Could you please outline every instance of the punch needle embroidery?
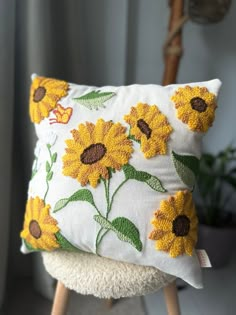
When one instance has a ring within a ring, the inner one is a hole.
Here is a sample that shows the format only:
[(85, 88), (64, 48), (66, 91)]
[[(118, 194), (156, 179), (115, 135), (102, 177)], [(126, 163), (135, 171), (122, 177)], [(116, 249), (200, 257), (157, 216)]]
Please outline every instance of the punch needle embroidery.
[(141, 150), (144, 154), (145, 158), (149, 158), (153, 157), (157, 155), (162, 155), (166, 154), (167, 150), (167, 146), (166, 144), (169, 138), (172, 131), (172, 128), (168, 122), (164, 114), (163, 115), (155, 104), (151, 106), (147, 104), (139, 103), (135, 106), (137, 107), (132, 107), (130, 113), (124, 116), (124, 120), (131, 126), (130, 133), (131, 138), (138, 141), (141, 147)]
[(192, 155), (185, 155), (179, 154), (172, 150), (171, 155), (172, 161), (175, 167), (177, 173), (179, 177), (182, 181), (185, 184), (191, 189), (193, 190), (198, 173), (200, 160), (196, 157)]
[(33, 81), (31, 86), (30, 95), (30, 104), (29, 109), (30, 113), (31, 121), (38, 124), (45, 118), (49, 116), (50, 111), (56, 107), (57, 103), (61, 98), (65, 97), (68, 93), (69, 86), (67, 82), (43, 77), (36, 77)]
[(216, 101), (216, 96), (212, 93), (210, 93), (206, 87), (202, 87), (196, 86), (195, 87), (185, 86), (178, 89), (175, 93), (170, 99), (174, 102), (177, 110), (177, 118), (181, 120), (183, 123), (187, 124), (189, 128), (193, 131), (200, 132), (206, 132), (212, 125), (215, 117)]
[(34, 198), (30, 197), (27, 202), (24, 223), (23, 229), (20, 234), (21, 238), (24, 239), (25, 244), (28, 250), (32, 251), (43, 250), (51, 251), (60, 248), (66, 250), (74, 250), (80, 251), (80, 249), (72, 245), (60, 232), (56, 219), (51, 216), (50, 213), (51, 206), (48, 204), (46, 204), (46, 198), (49, 190), (50, 182), (53, 177), (53, 167), (57, 160), (57, 153), (52, 151), (52, 147), (55, 143), (58, 137), (53, 133), (48, 133), (48, 142), (50, 143), (45, 144), (48, 151), (49, 156), (49, 160), (47, 160), (45, 165), (46, 175), (46, 191), (44, 195), (44, 199), (41, 199), (38, 195)]
[(53, 118), (50, 118), (50, 124), (56, 124), (54, 123), (63, 124), (67, 124), (72, 116), (73, 110), (71, 107), (67, 107), (65, 108), (59, 104), (57, 104), (57, 106), (55, 110), (53, 110), (53, 114), (57, 117)]
[(95, 91), (92, 91), (86, 94), (76, 98), (73, 98), (73, 100), (89, 109), (89, 110), (93, 110), (93, 109), (97, 110), (100, 108), (105, 108), (105, 104), (104, 103), (106, 102), (114, 96), (117, 95), (113, 92), (102, 92), (99, 90)]
[(123, 165), (127, 164), (133, 151), (132, 145), (132, 141), (128, 139), (126, 133), (126, 128), (119, 123), (114, 123), (110, 121), (105, 122), (103, 119), (99, 119), (95, 124), (88, 122), (79, 125), (78, 128), (71, 131), (73, 138), (65, 141), (67, 146), (66, 153), (63, 157), (63, 174), (66, 176), (70, 176), (77, 179), (81, 184), (83, 186), (89, 182), (92, 187), (96, 187), (100, 179), (109, 179), (109, 168), (116, 170), (120, 170)]
[[(122, 187), (130, 180), (135, 180), (141, 183), (145, 183), (152, 189), (156, 191), (162, 192), (166, 191), (161, 182), (157, 177), (143, 171), (138, 170), (128, 163), (133, 151), (132, 142), (126, 134), (126, 128), (119, 123), (114, 123), (111, 121), (106, 122), (101, 118), (95, 124), (87, 122), (78, 126), (78, 130), (72, 130), (73, 139), (66, 140), (67, 147), (65, 149), (66, 153), (63, 157), (63, 175), (70, 176), (78, 180), (82, 187), (89, 183), (92, 187), (96, 188), (99, 182), (102, 182), (104, 186), (104, 192), (106, 203), (106, 209), (99, 209), (96, 204), (92, 192), (88, 189), (84, 188), (77, 191), (71, 195), (57, 201), (54, 207), (54, 213), (64, 208), (71, 202), (80, 201), (89, 203), (94, 209), (96, 213), (93, 218), (100, 226), (95, 242), (95, 252), (98, 253), (99, 246), (106, 234), (110, 231), (114, 232), (119, 239), (130, 244), (138, 251), (142, 251), (142, 243), (140, 237), (139, 231), (135, 224), (125, 217), (118, 217), (111, 220), (109, 217), (113, 207), (114, 201)], [(123, 171), (124, 177), (123, 181), (112, 191), (110, 185), (116, 170)]]
[(160, 204), (160, 209), (155, 212), (153, 220), (151, 222), (155, 229), (150, 233), (149, 238), (156, 241), (156, 249), (168, 252), (170, 256), (174, 258), (180, 255), (186, 254), (192, 257), (192, 253), (197, 241), (197, 230), (198, 220), (196, 214), (195, 207), (192, 198), (192, 194), (188, 190), (184, 191), (178, 191), (175, 196), (171, 196), (168, 200), (162, 200)]
[(49, 212), (50, 208), (50, 205), (45, 205), (44, 201), (38, 197), (31, 198), (27, 201), (25, 217), (23, 230), (20, 235), (25, 241), (35, 249), (45, 250), (50, 251), (59, 248), (60, 246), (57, 241), (55, 234), (59, 231), (56, 220), (50, 216)]

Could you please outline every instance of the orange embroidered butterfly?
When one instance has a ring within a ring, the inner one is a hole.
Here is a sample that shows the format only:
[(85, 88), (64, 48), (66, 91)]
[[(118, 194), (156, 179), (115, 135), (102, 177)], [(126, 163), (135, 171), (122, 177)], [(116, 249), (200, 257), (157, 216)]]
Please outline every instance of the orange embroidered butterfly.
[(56, 118), (50, 118), (50, 124), (59, 123), (63, 124), (67, 124), (69, 121), (73, 111), (74, 110), (70, 107), (65, 108), (58, 103), (56, 108), (57, 109), (53, 110), (54, 115), (55, 113)]

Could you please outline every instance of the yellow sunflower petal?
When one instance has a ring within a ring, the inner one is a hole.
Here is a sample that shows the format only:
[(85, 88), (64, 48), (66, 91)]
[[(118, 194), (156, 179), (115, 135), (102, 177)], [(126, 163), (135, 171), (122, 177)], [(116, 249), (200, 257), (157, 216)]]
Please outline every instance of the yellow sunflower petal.
[(56, 240), (56, 238), (54, 237), (49, 236), (51, 235), (47, 235), (45, 234), (40, 241), (41, 242), (43, 242), (39, 245), (41, 245), (41, 248), (48, 251), (56, 249), (60, 247), (60, 246)]
[(156, 218), (151, 221), (151, 222), (154, 227), (159, 230), (166, 231), (171, 231), (172, 229), (172, 222), (169, 221), (169, 220), (158, 218)]
[(187, 255), (192, 256), (193, 251), (195, 243), (194, 245), (193, 242), (189, 239), (191, 238), (185, 237), (184, 238), (184, 250)]
[(170, 232), (168, 233), (166, 233), (159, 241), (158, 239), (156, 243), (156, 247), (158, 250), (167, 251), (167, 253), (170, 249), (172, 245), (175, 240), (174, 234)]
[(173, 244), (172, 244), (170, 249), (169, 252), (170, 256), (174, 258), (180, 255), (183, 255), (185, 252), (184, 243), (184, 239), (181, 237), (177, 237), (176, 239), (175, 237)]

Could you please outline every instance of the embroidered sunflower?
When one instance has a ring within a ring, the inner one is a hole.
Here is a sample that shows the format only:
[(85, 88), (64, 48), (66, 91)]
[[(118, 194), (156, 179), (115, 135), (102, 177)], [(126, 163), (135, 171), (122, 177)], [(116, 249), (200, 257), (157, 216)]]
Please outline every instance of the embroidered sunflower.
[(35, 249), (45, 250), (50, 251), (59, 248), (60, 245), (57, 242), (55, 235), (55, 233), (59, 232), (59, 228), (57, 226), (57, 221), (49, 215), (50, 205), (45, 205), (44, 201), (38, 197), (34, 197), (36, 198), (31, 198), (27, 201), (25, 217), (24, 226), (22, 231), (20, 235), (25, 241)]
[(33, 81), (31, 86), (30, 95), (30, 109), (29, 107), (30, 113), (31, 121), (35, 123), (39, 123), (45, 118), (49, 116), (50, 111), (56, 107), (58, 101), (63, 97), (67, 95), (69, 87), (68, 83), (64, 81), (47, 78), (41, 77), (36, 77)]
[(126, 133), (126, 128), (119, 123), (114, 123), (110, 121), (105, 122), (103, 119), (99, 119), (95, 124), (88, 122), (79, 125), (78, 128), (71, 131), (73, 138), (65, 141), (67, 146), (66, 153), (63, 157), (63, 174), (77, 179), (81, 184), (83, 186), (89, 182), (92, 187), (96, 187), (100, 178), (108, 179), (109, 177), (108, 167), (119, 171), (123, 165), (127, 164), (133, 151), (132, 142), (127, 137)]
[(149, 238), (152, 240), (156, 240), (156, 249), (168, 252), (170, 256), (174, 258), (180, 255), (186, 254), (191, 256), (197, 241), (197, 229), (198, 221), (195, 209), (192, 198), (192, 194), (188, 191), (179, 191), (173, 196), (166, 200), (161, 201), (160, 207), (161, 208), (154, 213), (155, 217), (151, 222), (154, 226), (154, 230), (150, 233)]
[(130, 113), (124, 116), (124, 120), (131, 126), (130, 133), (135, 139), (141, 143), (141, 150), (144, 154), (145, 158), (150, 158), (156, 155), (162, 155), (166, 154), (167, 148), (166, 142), (169, 138), (172, 128), (169, 124), (164, 114), (162, 114), (156, 105), (149, 106), (148, 104), (138, 103), (136, 107), (132, 107)]
[(189, 128), (194, 131), (201, 132), (206, 132), (213, 123), (215, 116), (216, 102), (216, 98), (214, 94), (209, 92), (206, 87), (194, 87), (186, 86), (183, 88), (179, 88), (176, 92), (170, 99), (174, 102), (177, 110), (177, 116), (183, 123), (188, 124)]

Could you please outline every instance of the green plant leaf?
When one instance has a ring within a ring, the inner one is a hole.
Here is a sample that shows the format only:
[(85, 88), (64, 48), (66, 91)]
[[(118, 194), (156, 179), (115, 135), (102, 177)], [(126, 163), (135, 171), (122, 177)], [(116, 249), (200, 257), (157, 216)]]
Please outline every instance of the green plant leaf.
[(47, 160), (46, 162), (46, 172), (48, 173), (50, 170), (50, 164)]
[(217, 181), (217, 177), (213, 174), (208, 174), (202, 173), (200, 172), (198, 176), (198, 187), (201, 193), (203, 198), (206, 198), (207, 196), (207, 195), (211, 194), (212, 190), (214, 190)]
[(104, 103), (115, 95), (115, 93), (113, 92), (100, 92), (98, 89), (97, 91), (93, 91), (81, 96), (82, 97), (74, 98), (72, 99), (82, 105), (91, 110), (96, 109), (97, 111), (99, 107), (105, 107), (104, 104)]
[(199, 165), (200, 160), (194, 156), (192, 155), (180, 155), (173, 151), (172, 152), (172, 159), (177, 173), (180, 178), (183, 182), (184, 183), (192, 189), (195, 185), (196, 177), (198, 173)]
[(228, 171), (228, 175), (236, 173), (236, 167), (234, 167)]
[(111, 230), (116, 233), (117, 237), (122, 241), (130, 243), (131, 245), (139, 251), (142, 251), (142, 243), (140, 239), (140, 236), (139, 231), (135, 225), (128, 219), (124, 217), (120, 217), (116, 218), (111, 222), (110, 222), (103, 217), (99, 215), (94, 215), (94, 220), (99, 223), (102, 227), (108, 230)]
[(228, 175), (224, 175), (226, 176), (222, 176), (223, 179), (234, 188), (236, 189), (236, 178), (232, 176)]
[(55, 163), (57, 159), (57, 153), (55, 152), (52, 156), (52, 162)]
[(214, 156), (212, 154), (208, 153), (204, 153), (201, 158), (201, 162), (202, 162), (208, 166), (206, 167), (212, 168), (214, 165), (216, 160)]
[(95, 206), (93, 196), (91, 192), (87, 189), (81, 189), (77, 191), (74, 194), (67, 198), (60, 199), (55, 205), (53, 212), (56, 212), (64, 208), (69, 202), (78, 201), (86, 201)]
[(60, 248), (65, 250), (72, 251), (81, 251), (81, 250), (73, 245), (59, 232), (58, 231), (55, 235), (58, 243), (60, 244)]
[(153, 190), (160, 192), (166, 192), (166, 190), (162, 185), (161, 181), (155, 176), (143, 171), (139, 171), (135, 169), (132, 165), (128, 164), (127, 164), (123, 166), (123, 169), (126, 179), (133, 179), (138, 181), (143, 182), (150, 186)]

